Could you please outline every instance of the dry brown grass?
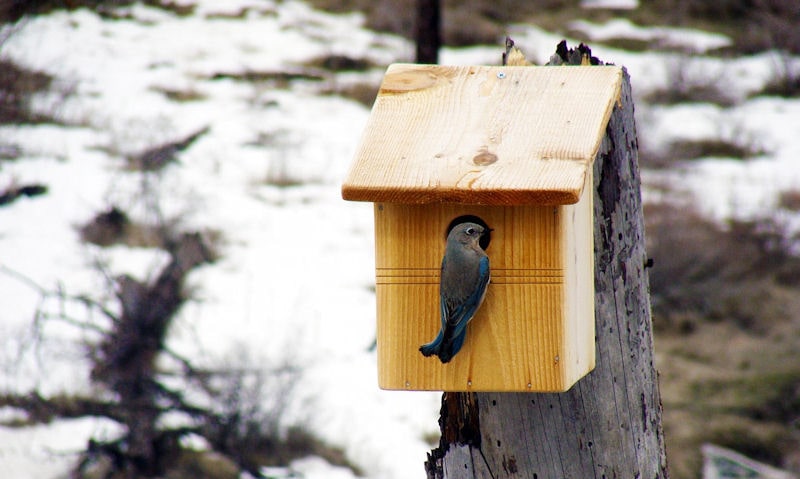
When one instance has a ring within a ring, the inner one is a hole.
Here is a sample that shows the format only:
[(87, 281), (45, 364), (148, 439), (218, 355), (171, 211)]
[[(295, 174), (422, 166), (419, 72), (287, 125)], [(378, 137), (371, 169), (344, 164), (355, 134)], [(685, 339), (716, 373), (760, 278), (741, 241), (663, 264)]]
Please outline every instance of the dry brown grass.
[[(555, 17), (562, 19), (567, 17), (564, 13), (578, 9), (579, 0), (501, 0), (497, 1), (485, 0), (458, 0), (450, 2), (442, 2), (443, 39), (445, 44), (451, 46), (462, 46), (480, 44), (501, 44), (506, 32), (506, 25), (512, 23), (534, 22), (538, 19), (551, 24)], [(366, 16), (366, 22), (368, 27), (377, 31), (389, 32), (413, 39), (414, 28), (415, 0), (310, 0), (311, 4), (318, 8), (336, 12), (362, 11)]]
[(45, 73), (24, 68), (7, 59), (0, 59), (0, 124), (18, 123), (39, 123), (53, 121), (50, 116), (34, 112), (30, 108), (30, 102), (33, 95), (48, 90), (51, 85), (53, 78)]
[[(800, 13), (795, 0), (728, 0), (713, 2), (702, 0), (665, 0), (641, 2), (639, 8), (631, 10), (595, 9), (580, 9), (580, 0), (453, 0), (442, 2), (443, 36), (446, 45), (494, 44), (506, 34), (506, 25), (513, 23), (533, 23), (554, 32), (568, 33), (570, 22), (578, 18), (601, 22), (614, 18), (627, 18), (640, 25), (675, 25), (722, 33), (734, 39), (734, 46), (721, 53), (747, 54), (776, 48), (795, 53), (800, 52)], [(413, 38), (415, 0), (310, 0), (315, 7), (336, 12), (360, 11), (365, 13), (368, 27), (378, 31), (392, 32), (408, 38)], [(631, 45), (621, 39), (610, 41), (618, 45)], [(658, 47), (649, 43), (646, 48), (652, 49)], [(643, 45), (637, 44), (635, 49), (641, 49)]]
[(75, 10), (81, 8), (88, 8), (109, 19), (122, 19), (129, 18), (126, 12), (118, 10), (118, 8), (136, 3), (141, 3), (168, 11), (177, 16), (187, 16), (194, 12), (195, 6), (184, 2), (175, 2), (168, 0), (25, 0), (21, 1), (0, 1), (0, 23), (15, 23), (25, 16), (46, 14), (56, 10)]
[(375, 83), (367, 82), (361, 82), (345, 85), (337, 85), (328, 89), (323, 89), (322, 93), (337, 95), (356, 101), (368, 108), (371, 108), (377, 96), (379, 85)]
[(664, 412), (664, 425), (672, 478), (697, 478), (701, 468), (700, 445), (707, 441), (731, 448), (768, 463), (800, 471), (791, 459), (800, 445), (800, 432), (793, 426), (800, 418), (800, 364), (796, 359), (800, 350), (800, 296), (797, 283), (785, 280), (800, 275), (800, 260), (789, 252), (795, 239), (773, 219), (720, 225), (707, 220), (689, 208), (664, 205), (646, 205), (648, 253), (656, 261), (650, 275), (657, 361)]
[(760, 335), (753, 335), (734, 324), (726, 322), (701, 322), (690, 335), (661, 331), (655, 337), (656, 350), (664, 415), (664, 425), (671, 476), (675, 478), (696, 478), (701, 468), (700, 445), (707, 441), (735, 449), (752, 457), (777, 466), (789, 466), (791, 457), (800, 445), (800, 436), (793, 425), (798, 419), (798, 387), (800, 383), (800, 367), (796, 360), (799, 349), (797, 343), (800, 326), (795, 317)]
[(800, 212), (800, 189), (791, 189), (780, 192), (778, 196), (778, 207), (791, 211), (796, 212)]
[(754, 332), (768, 330), (775, 321), (783, 320), (795, 312), (787, 308), (776, 288), (796, 286), (792, 279), (800, 276), (800, 259), (792, 254), (793, 245), (798, 241), (782, 225), (771, 219), (752, 221), (732, 221), (725, 225), (718, 225), (686, 207), (650, 204), (645, 207), (647, 230), (648, 254), (656, 260), (650, 274), (651, 293), (656, 327), (669, 330), (692, 330), (692, 325), (685, 323), (692, 318), (696, 321), (730, 321)]

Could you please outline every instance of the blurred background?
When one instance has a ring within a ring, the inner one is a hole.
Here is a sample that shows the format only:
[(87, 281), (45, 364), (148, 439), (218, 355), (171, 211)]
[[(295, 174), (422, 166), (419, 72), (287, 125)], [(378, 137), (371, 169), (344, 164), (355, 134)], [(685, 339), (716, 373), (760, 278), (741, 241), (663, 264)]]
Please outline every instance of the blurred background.
[[(384, 71), (390, 63), (416, 61), (417, 2), (409, 0), (226, 0), (3, 0), (0, 4), (0, 344), (0, 476), (20, 478), (71, 477), (347, 477), (396, 478), (423, 477), (425, 452), (438, 442), (439, 393), (378, 392), (376, 379), (371, 205), (342, 202), (338, 189), (354, 153)], [(441, 47), (435, 51), (441, 64), (500, 64), (506, 35), (536, 64), (546, 63), (560, 39), (587, 43), (598, 58), (628, 68), (634, 93), (646, 224), (652, 307), (669, 468), (673, 479), (728, 477), (800, 477), (800, 9), (795, 0), (531, 0), (441, 1)], [(723, 474), (703, 466), (703, 444), (719, 445), (786, 472), (736, 464)]]

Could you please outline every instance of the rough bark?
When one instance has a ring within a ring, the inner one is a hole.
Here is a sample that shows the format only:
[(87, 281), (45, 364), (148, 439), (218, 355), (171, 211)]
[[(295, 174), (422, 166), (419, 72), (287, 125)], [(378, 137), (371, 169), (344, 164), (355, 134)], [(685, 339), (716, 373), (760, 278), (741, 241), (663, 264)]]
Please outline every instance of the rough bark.
[[(637, 159), (637, 143), (628, 73), (624, 77), (621, 98), (612, 115), (594, 165), (595, 257), (595, 289), (597, 368), (567, 392), (555, 394), (525, 393), (446, 393), (443, 399), (441, 445), (430, 454), (426, 469), (429, 478), (493, 478), (522, 477), (542, 479), (629, 478), (668, 478), (661, 418), (661, 406), (654, 358), (639, 173)], [(466, 439), (449, 429), (460, 424), (476, 424), (479, 432)], [(460, 417), (459, 421), (446, 421), (447, 417)]]

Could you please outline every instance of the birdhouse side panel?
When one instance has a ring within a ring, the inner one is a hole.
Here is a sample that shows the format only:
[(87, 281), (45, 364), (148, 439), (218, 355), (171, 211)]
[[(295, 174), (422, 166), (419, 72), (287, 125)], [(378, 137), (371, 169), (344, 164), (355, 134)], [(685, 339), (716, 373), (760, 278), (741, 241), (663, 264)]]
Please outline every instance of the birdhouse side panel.
[(595, 359), (594, 266), (594, 230), (592, 176), (591, 172), (587, 176), (581, 199), (576, 204), (563, 206), (562, 236), (565, 247), (563, 251), (563, 261), (565, 273), (565, 330), (562, 361), (564, 361), (566, 380), (569, 386), (595, 368)]

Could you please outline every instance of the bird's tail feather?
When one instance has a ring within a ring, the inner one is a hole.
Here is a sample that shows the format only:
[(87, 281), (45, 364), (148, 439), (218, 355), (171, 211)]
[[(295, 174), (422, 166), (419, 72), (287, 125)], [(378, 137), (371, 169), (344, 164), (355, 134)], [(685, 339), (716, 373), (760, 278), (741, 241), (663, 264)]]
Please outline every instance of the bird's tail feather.
[(444, 335), (440, 332), (436, 339), (430, 343), (422, 345), (419, 349), (423, 355), (427, 357), (434, 355), (438, 356), (442, 363), (448, 363), (460, 350), (463, 346), (466, 335), (466, 328), (459, 335), (453, 338), (444, 339)]
[(448, 363), (460, 350), (463, 346), (466, 335), (466, 328), (461, 333), (440, 345), (438, 353), (438, 357), (442, 363)]
[(436, 338), (432, 342), (422, 345), (419, 349), (422, 354), (427, 357), (434, 355), (438, 355), (441, 348), (442, 343), (443, 339), (443, 334), (441, 330)]

